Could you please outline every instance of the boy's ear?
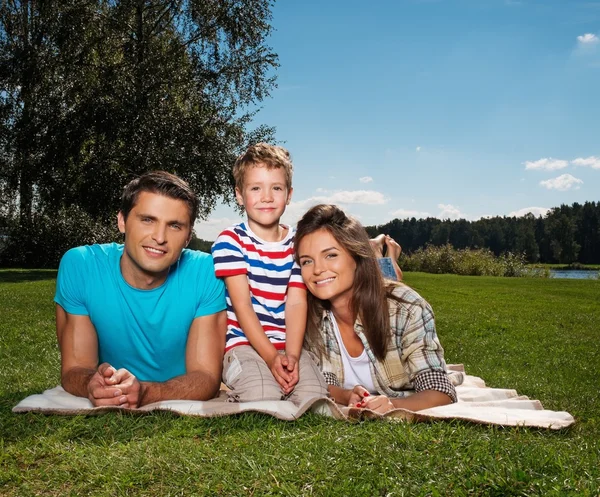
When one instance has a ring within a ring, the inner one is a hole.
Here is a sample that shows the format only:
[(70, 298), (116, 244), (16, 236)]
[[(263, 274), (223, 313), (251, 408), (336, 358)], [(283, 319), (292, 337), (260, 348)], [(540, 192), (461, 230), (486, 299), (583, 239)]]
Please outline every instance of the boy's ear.
[(293, 187), (289, 187), (287, 198), (286, 205), (289, 205), (290, 204), (293, 192)]
[(119, 211), (117, 217), (119, 231), (124, 234), (125, 232), (125, 219), (121, 211)]
[(239, 188), (237, 187), (236, 186), (235, 191), (236, 198), (238, 205), (243, 206), (244, 206), (244, 202), (242, 194)]

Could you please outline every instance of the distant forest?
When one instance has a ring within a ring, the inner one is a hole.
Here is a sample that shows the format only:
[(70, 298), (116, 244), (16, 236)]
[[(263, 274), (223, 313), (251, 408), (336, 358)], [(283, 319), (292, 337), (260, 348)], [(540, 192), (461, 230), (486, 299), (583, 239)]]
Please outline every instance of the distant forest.
[(394, 220), (380, 226), (370, 226), (366, 228), (371, 238), (382, 232), (388, 234), (400, 243), (404, 252), (409, 254), (418, 249), (430, 245), (440, 246), (450, 243), (455, 249), (476, 248), (487, 248), (497, 255), (508, 252), (525, 254), (527, 261), (533, 263), (565, 263), (600, 264), (600, 202), (584, 202), (552, 208), (545, 217), (528, 214), (523, 217), (501, 217), (483, 218), (477, 221), (457, 220), (440, 220), (435, 218)]

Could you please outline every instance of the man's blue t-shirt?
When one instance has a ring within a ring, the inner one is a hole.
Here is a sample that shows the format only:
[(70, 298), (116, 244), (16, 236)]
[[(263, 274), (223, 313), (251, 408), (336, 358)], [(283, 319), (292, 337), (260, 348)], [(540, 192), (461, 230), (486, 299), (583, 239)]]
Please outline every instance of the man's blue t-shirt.
[(60, 264), (54, 301), (70, 314), (89, 316), (98, 336), (99, 363), (107, 362), (116, 368), (126, 368), (141, 381), (153, 381), (162, 382), (185, 373), (185, 352), (189, 329), (194, 318), (216, 313), (225, 309), (224, 283), (215, 277), (212, 257), (205, 253), (184, 249), (178, 261), (171, 266), (167, 279), (161, 286), (150, 290), (140, 290), (129, 285), (123, 278), (120, 268), (120, 260), (123, 253), (123, 244), (107, 244), (76, 247), (65, 253)]

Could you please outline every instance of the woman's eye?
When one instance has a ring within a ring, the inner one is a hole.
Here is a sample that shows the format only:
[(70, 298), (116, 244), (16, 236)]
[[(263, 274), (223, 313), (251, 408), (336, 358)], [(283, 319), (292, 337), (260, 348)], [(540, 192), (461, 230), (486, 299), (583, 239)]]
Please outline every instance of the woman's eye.
[(308, 260), (304, 260), (302, 261), (301, 261), (300, 265), (303, 266), (304, 266), (310, 263), (311, 262), (313, 261)]

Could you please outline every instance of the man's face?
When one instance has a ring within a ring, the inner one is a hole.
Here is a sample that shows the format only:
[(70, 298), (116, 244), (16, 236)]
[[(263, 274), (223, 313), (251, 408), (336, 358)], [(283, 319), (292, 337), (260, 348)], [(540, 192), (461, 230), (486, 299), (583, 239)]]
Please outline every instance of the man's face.
[(118, 217), (119, 230), (125, 234), (125, 244), (124, 253), (121, 260), (121, 271), (126, 281), (131, 285), (137, 288), (153, 288), (163, 283), (168, 273), (170, 266), (177, 261), (183, 249), (190, 241), (192, 229), (189, 208), (184, 201), (149, 192), (141, 192), (135, 205), (125, 219), (120, 211)]

